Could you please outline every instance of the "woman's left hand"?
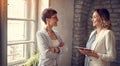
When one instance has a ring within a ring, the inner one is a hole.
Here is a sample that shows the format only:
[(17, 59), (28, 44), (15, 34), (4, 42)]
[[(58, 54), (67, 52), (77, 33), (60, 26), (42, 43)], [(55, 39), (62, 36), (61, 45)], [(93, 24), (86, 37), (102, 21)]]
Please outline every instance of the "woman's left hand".
[(59, 46), (59, 47), (63, 47), (64, 46), (64, 42), (61, 42)]

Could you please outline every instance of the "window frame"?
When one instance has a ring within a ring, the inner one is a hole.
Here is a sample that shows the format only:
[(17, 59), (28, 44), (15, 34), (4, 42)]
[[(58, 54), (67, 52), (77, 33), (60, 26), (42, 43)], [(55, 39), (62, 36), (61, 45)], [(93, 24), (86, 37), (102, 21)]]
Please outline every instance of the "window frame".
[[(34, 22), (35, 26), (34, 24), (35, 27), (34, 28), (35, 33), (34, 31), (34, 36), (33, 39), (35, 40), (26, 41), (12, 42), (8, 42), (7, 46), (16, 45), (21, 44), (25, 44), (29, 45), (30, 43), (34, 43), (35, 45), (36, 41), (35, 38), (35, 34), (38, 28), (37, 24), (38, 26), (38, 8), (39, 0), (35, 0), (35, 5), (34, 3), (35, 9), (34, 13), (35, 11), (35, 19), (31, 19), (27, 18), (28, 19), (24, 18), (12, 18), (8, 17), (7, 20), (12, 20), (23, 21), (30, 21)], [(21, 64), (25, 62), (27, 58), (31, 58), (29, 57), (33, 55), (29, 55), (30, 53), (30, 51), (29, 50), (25, 51), (28, 52), (27, 57), (26, 55), (26, 59), (21, 60), (9, 63), (8, 62), (8, 66), (12, 66), (17, 64)], [(28, 7), (27, 11), (31, 10), (29, 9)], [(26, 4), (29, 6), (31, 4)], [(27, 13), (29, 13), (28, 11)], [(28, 2), (29, 2), (29, 1), (28, 0)], [(8, 5), (7, 4), (7, 6), (8, 6)], [(9, 21), (7, 21), (7, 22), (8, 22)]]
[(1, 66), (7, 66), (7, 52), (6, 54), (7, 50), (7, 27), (6, 29), (7, 25), (7, 0), (0, 0), (0, 51), (1, 49), (0, 53), (1, 57), (0, 55), (0, 62)]

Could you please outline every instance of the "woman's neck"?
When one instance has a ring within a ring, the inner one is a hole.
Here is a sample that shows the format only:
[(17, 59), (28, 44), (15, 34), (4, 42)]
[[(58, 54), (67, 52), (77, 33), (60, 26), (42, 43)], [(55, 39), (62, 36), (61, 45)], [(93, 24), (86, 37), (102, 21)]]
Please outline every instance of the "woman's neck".
[(104, 28), (100, 27), (96, 27), (97, 34), (101, 33), (99, 32)]
[(46, 27), (45, 27), (48, 32), (52, 32), (52, 27), (46, 25)]

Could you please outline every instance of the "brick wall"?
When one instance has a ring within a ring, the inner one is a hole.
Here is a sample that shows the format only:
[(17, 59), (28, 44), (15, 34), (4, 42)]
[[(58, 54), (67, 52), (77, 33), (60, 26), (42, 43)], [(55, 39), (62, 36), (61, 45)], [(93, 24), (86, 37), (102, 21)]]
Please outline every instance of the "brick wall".
[(74, 21), (73, 26), (74, 26), (73, 31), (73, 41), (72, 46), (73, 44), (72, 53), (72, 60), (71, 65), (74, 66), (84, 66), (84, 55), (83, 55), (78, 52), (79, 51), (75, 49), (74, 46), (80, 46), (85, 47), (86, 43), (88, 39), (88, 37), (90, 33), (93, 29), (90, 17), (92, 16), (92, 10), (95, 8), (107, 8), (109, 10), (111, 17), (113, 32), (114, 30), (116, 38), (117, 44), (116, 42), (117, 47), (116, 45), (117, 54), (117, 58), (115, 62), (111, 63), (111, 66), (120, 66), (120, 61), (119, 63), (120, 59), (120, 0), (103, 0), (105, 1), (101, 0), (74, 0), (74, 19), (73, 23)]

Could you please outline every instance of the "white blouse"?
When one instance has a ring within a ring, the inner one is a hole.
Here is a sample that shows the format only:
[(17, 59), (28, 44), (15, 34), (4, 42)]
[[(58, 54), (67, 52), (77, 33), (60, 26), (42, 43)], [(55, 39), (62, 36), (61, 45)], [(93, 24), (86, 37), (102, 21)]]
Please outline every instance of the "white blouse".
[(49, 45), (52, 47), (58, 47), (60, 43), (59, 42), (58, 40), (52, 40), (52, 44)]

